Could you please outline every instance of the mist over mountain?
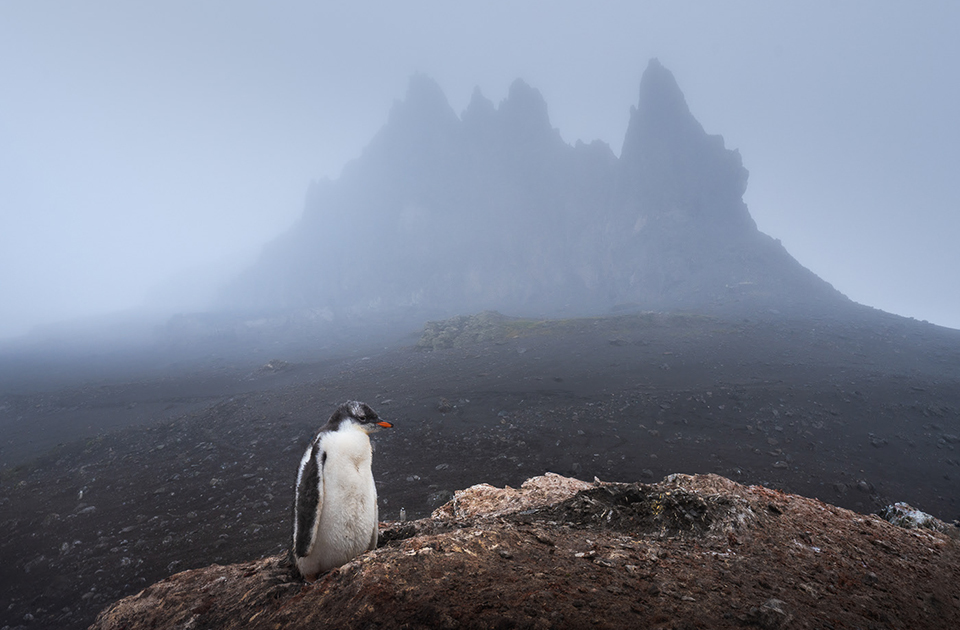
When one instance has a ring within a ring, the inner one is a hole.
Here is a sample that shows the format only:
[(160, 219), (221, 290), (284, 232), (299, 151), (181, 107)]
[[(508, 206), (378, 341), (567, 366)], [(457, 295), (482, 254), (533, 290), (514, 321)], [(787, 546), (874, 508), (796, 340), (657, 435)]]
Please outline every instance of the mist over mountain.
[(645, 69), (619, 158), (605, 142), (567, 144), (550, 122), (547, 105), (539, 91), (518, 79), (498, 106), (476, 90), (467, 108), (458, 117), (435, 81), (423, 75), (412, 76), (405, 99), (394, 104), (387, 121), (358, 158), (345, 167), (339, 180), (313, 183), (302, 216), (289, 231), (265, 247), (259, 260), (222, 291), (220, 307), (249, 313), (321, 308), (331, 317), (378, 313), (436, 316), (487, 309), (529, 315), (605, 314), (613, 309), (678, 309), (735, 314), (770, 312), (805, 314), (831, 312), (851, 302), (791, 257), (778, 241), (758, 230), (743, 200), (748, 174), (737, 151), (725, 148), (722, 136), (707, 134), (691, 113), (673, 75), (654, 58)]

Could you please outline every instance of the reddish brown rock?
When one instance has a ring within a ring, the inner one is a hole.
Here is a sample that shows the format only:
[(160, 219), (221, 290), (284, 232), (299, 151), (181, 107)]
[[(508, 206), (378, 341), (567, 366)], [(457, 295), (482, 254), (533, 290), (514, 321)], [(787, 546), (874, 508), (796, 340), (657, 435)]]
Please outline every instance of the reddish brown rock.
[(93, 629), (183, 628), (283, 628), (306, 627), (453, 628), (469, 627), (570, 628), (582, 627), (687, 628), (960, 627), (960, 543), (941, 532), (903, 529), (874, 516), (865, 516), (814, 500), (754, 486), (747, 487), (715, 475), (673, 475), (658, 484), (587, 483), (554, 475), (531, 479), (518, 490), (481, 485), (464, 490), (427, 520), (385, 524), (381, 547), (307, 585), (296, 578), (282, 555), (230, 566), (215, 566), (179, 573), (103, 610)]

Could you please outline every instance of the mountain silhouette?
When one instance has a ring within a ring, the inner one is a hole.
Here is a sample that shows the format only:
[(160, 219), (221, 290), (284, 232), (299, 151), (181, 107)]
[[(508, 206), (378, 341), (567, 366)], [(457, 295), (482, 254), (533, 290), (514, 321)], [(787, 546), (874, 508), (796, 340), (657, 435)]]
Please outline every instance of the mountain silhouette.
[(435, 316), (490, 309), (525, 315), (576, 315), (608, 313), (611, 309), (680, 310), (742, 314), (774, 311), (800, 315), (837, 310), (850, 301), (791, 257), (778, 241), (759, 231), (742, 199), (749, 178), (738, 151), (726, 149), (722, 136), (707, 134), (692, 114), (673, 75), (654, 58), (645, 69), (619, 158), (604, 142), (567, 144), (550, 122), (547, 105), (539, 91), (518, 79), (497, 107), (477, 90), (462, 115), (455, 114), (438, 84), (421, 73), (412, 77), (404, 100), (394, 103), (387, 121), (358, 158), (345, 166), (341, 178), (312, 184), (302, 216), (289, 231), (265, 247), (258, 261), (223, 290), (221, 304), (228, 309), (262, 312), (319, 307), (341, 315), (407, 313)]

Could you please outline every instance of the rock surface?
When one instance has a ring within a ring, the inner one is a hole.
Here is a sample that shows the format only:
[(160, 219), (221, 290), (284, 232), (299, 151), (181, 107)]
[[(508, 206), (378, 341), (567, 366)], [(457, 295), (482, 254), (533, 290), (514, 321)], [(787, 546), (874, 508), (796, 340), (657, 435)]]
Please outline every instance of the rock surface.
[(92, 627), (101, 630), (165, 627), (269, 628), (320, 627), (441, 628), (469, 627), (572, 628), (591, 626), (614, 628), (722, 628), (957, 627), (960, 622), (960, 543), (937, 531), (900, 528), (877, 517), (861, 515), (814, 500), (756, 486), (744, 486), (717, 475), (671, 475), (657, 484), (589, 483), (550, 474), (530, 479), (518, 489), (475, 486), (462, 491), (428, 518), (412, 522), (384, 524), (381, 547), (307, 585), (295, 577), (283, 555), (227, 566), (214, 566), (179, 573), (103, 610)]

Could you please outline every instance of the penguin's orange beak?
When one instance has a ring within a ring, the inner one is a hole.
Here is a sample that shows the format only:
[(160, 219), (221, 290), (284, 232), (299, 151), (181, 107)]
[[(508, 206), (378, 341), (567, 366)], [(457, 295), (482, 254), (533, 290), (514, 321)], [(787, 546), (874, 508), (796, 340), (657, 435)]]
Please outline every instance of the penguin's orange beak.
[(376, 423), (376, 424), (381, 427), (388, 428), (392, 428), (393, 424), (389, 422), (385, 421), (380, 421)]

